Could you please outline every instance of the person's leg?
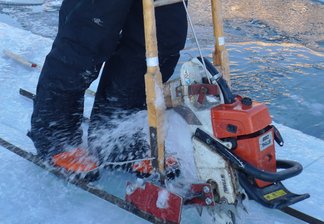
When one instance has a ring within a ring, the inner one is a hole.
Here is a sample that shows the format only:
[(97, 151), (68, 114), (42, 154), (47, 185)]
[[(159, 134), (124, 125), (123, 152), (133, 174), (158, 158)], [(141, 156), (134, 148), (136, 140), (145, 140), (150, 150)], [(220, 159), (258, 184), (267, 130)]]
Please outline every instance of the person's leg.
[[(107, 132), (114, 127), (111, 120), (118, 112), (120, 116), (129, 114), (135, 111), (141, 110), (146, 108), (146, 102), (144, 76), (146, 72), (145, 52), (144, 31), (142, 5), (141, 1), (137, 1), (133, 6), (126, 23), (123, 29), (119, 47), (106, 64), (99, 84), (91, 117), (91, 121), (89, 131), (89, 145), (92, 150), (101, 152), (105, 150), (112, 141), (108, 136), (104, 139), (100, 138), (104, 129)], [(167, 81), (172, 74), (180, 56), (179, 52), (184, 48), (187, 32), (187, 23), (185, 11), (182, 3), (156, 8), (157, 33), (159, 54), (160, 67), (164, 82)], [(125, 150), (129, 151), (134, 150), (128, 145), (126, 140), (122, 136), (121, 140), (125, 141)], [(142, 138), (136, 146), (138, 148), (145, 144)], [(136, 137), (141, 137), (141, 133), (135, 133)], [(129, 112), (124, 113), (125, 110)]]
[(124, 0), (120, 1), (110, 0), (64, 0), (60, 11), (59, 32), (53, 44), (51, 51), (47, 56), (39, 80), (37, 87), (37, 94), (34, 104), (34, 109), (31, 120), (31, 130), (29, 135), (33, 141), (37, 150), (40, 155), (45, 155), (57, 153), (64, 145), (77, 146), (81, 143), (81, 138), (82, 132), (80, 127), (83, 113), (83, 101), (84, 93), (93, 80), (97, 78), (99, 68), (96, 67), (104, 62), (116, 48), (119, 38), (119, 34), (124, 24), (130, 9), (131, 5), (134, 0)]

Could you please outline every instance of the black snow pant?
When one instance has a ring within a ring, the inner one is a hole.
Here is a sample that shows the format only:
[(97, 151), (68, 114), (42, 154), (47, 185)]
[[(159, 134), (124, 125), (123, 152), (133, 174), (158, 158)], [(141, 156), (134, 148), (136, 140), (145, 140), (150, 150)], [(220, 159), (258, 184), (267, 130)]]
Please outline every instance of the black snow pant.
[[(108, 116), (115, 108), (128, 109), (145, 109), (145, 96), (144, 75), (146, 71), (144, 34), (142, 4), (142, 0), (64, 0), (60, 10), (58, 33), (51, 50), (47, 56), (37, 86), (37, 94), (34, 104), (34, 108), (31, 120), (31, 129), (29, 135), (33, 141), (38, 153), (43, 156), (54, 154), (68, 147), (76, 147), (82, 143), (82, 131), (81, 126), (83, 113), (84, 95), (85, 91), (98, 76), (102, 63), (106, 62), (99, 84), (91, 117), (90, 130), (96, 125), (102, 116)], [(164, 82), (172, 75), (179, 58), (179, 53), (184, 47), (187, 31), (187, 24), (184, 6), (180, 3), (156, 8), (157, 32), (160, 66)]]

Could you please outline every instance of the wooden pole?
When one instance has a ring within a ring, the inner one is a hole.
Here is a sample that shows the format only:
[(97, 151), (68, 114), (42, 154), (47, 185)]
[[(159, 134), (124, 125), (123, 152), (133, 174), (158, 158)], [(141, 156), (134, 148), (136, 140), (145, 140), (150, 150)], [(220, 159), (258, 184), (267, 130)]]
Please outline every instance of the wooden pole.
[(224, 77), (230, 86), (230, 75), (229, 71), (228, 54), (226, 49), (225, 48), (225, 41), (223, 29), (222, 8), (221, 0), (211, 0), (212, 13), (213, 23), (215, 42), (215, 48), (213, 54), (213, 62), (215, 66), (219, 66), (222, 72)]
[(21, 64), (30, 68), (35, 68), (39, 70), (39, 72), (42, 68), (43, 67), (35, 63), (30, 61), (23, 57), (9, 50), (3, 50), (3, 54), (17, 62)]
[(146, 100), (148, 113), (148, 119), (150, 139), (151, 156), (155, 158), (153, 161), (153, 165), (159, 172), (161, 176), (161, 180), (165, 179), (164, 178), (164, 169), (165, 159), (164, 150), (165, 152), (164, 143), (163, 118), (165, 110), (165, 105), (164, 101), (163, 90), (162, 77), (160, 71), (158, 57), (158, 52), (157, 43), (154, 4), (153, 0), (143, 0), (143, 10), (144, 20), (145, 38), (147, 71), (145, 75)]

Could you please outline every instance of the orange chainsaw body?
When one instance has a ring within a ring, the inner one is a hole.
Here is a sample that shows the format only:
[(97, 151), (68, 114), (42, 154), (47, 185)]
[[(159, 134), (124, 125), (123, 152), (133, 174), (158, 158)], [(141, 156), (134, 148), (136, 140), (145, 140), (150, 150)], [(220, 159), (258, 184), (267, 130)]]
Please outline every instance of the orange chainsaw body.
[[(232, 104), (223, 104), (212, 108), (211, 112), (212, 126), (215, 137), (222, 139), (226, 139), (231, 138), (237, 140), (237, 146), (233, 151), (236, 155), (257, 168), (264, 171), (272, 172), (276, 172), (276, 160), (274, 142), (274, 131), (272, 126), (269, 126), (272, 121), (267, 107), (263, 104), (255, 102), (251, 102), (248, 106), (242, 103), (242, 99), (239, 95)], [(256, 180), (257, 186), (262, 187), (270, 185), (271, 183), (259, 180)]]

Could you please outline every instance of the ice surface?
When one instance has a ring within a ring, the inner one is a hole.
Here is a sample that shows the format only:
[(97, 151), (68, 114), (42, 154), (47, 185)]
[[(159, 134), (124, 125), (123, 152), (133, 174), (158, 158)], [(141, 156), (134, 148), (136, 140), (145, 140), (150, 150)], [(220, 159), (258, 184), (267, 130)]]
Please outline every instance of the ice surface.
[(0, 14), (0, 21), (1, 21), (12, 26), (21, 27), (19, 23), (14, 19), (9, 16), (4, 14)]
[(0, 206), (1, 210), (0, 215), (0, 223), (5, 224), (18, 224), (22, 223), (26, 224), (41, 223), (55, 224), (60, 223), (82, 223), (86, 224), (93, 223), (110, 223), (112, 219), (117, 223), (148, 223), (124, 211), (77, 188), (49, 175), (47, 172), (1, 148), (0, 155), (0, 175), (1, 179), (0, 188)]
[[(141, 219), (132, 215), (81, 190), (60, 180), (0, 147), (0, 223), (8, 224), (17, 223), (99, 223), (147, 223)], [(324, 166), (324, 141), (304, 134), (299, 131), (277, 124), (284, 137), (286, 145), (282, 149), (277, 147), (278, 157), (299, 160), (305, 167), (304, 173), (284, 183), (295, 193), (310, 192), (311, 198), (292, 206), (324, 220), (323, 191), (324, 178), (322, 170)], [(36, 86), (38, 75), (37, 71), (19, 65), (8, 58), (0, 55), (0, 136), (30, 151), (35, 152), (31, 142), (25, 135), (29, 126), (32, 105), (30, 101), (19, 96), (18, 89), (22, 87), (34, 91)], [(41, 64), (52, 43), (50, 40), (2, 23), (0, 23), (0, 52), (7, 48)], [(166, 143), (167, 153), (176, 153), (180, 158), (180, 162), (183, 168), (183, 175), (188, 179), (195, 178), (194, 165), (191, 152), (190, 133), (183, 120), (175, 112), (170, 111), (165, 115), (168, 129)], [(278, 211), (265, 208), (253, 202), (247, 202), (248, 215), (242, 212), (240, 223), (283, 223), (288, 224), (303, 223)], [(146, 126), (147, 118), (143, 111), (135, 115), (135, 120), (126, 122), (124, 128), (132, 129), (140, 124)], [(195, 208), (186, 208), (183, 214), (183, 223), (197, 224), (201, 222), (195, 214)], [(115, 189), (122, 191), (124, 185), (114, 181), (113, 177), (105, 176), (99, 186), (109, 185)]]
[(39, 5), (44, 3), (44, 0), (0, 0), (0, 3), (11, 5)]

